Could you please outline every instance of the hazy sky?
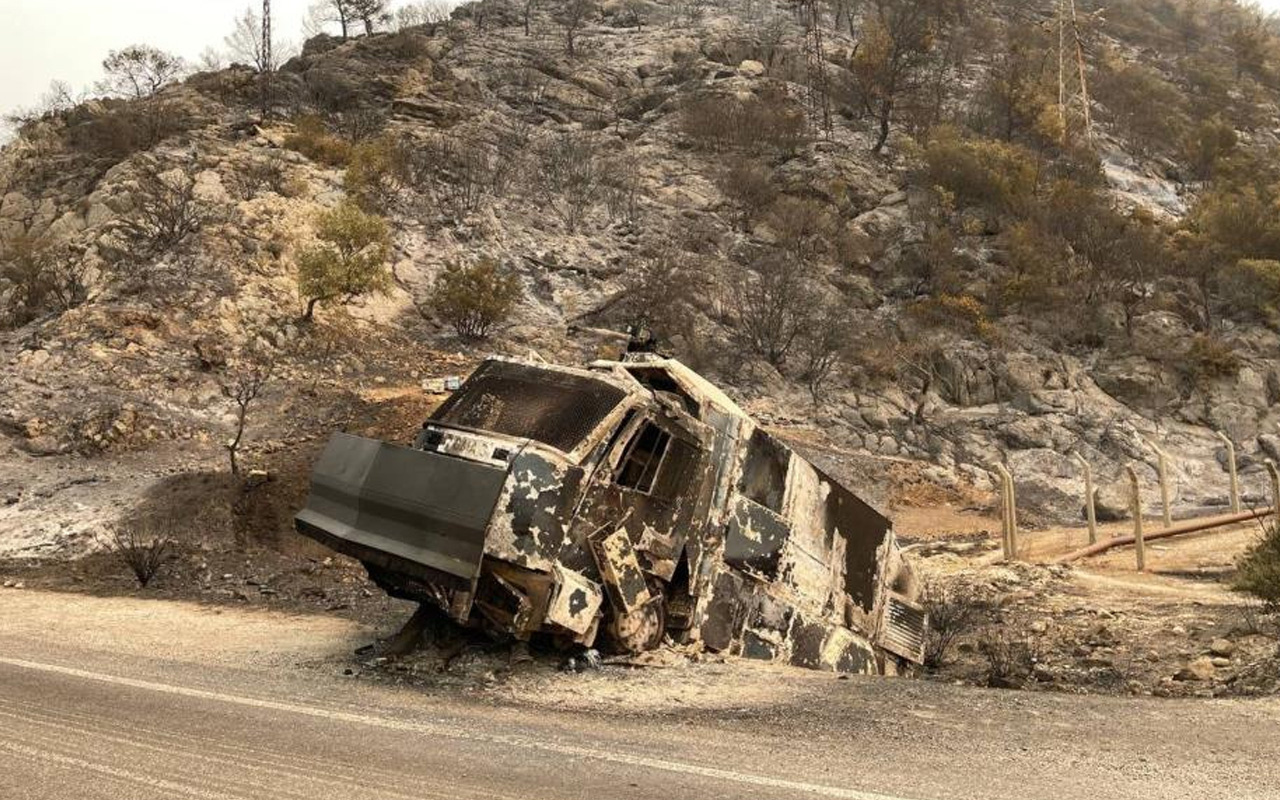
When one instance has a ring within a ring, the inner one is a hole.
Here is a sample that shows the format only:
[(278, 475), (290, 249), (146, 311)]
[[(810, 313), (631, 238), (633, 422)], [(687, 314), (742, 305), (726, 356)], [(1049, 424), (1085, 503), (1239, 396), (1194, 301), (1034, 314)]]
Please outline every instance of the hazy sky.
[[(193, 60), (209, 45), (222, 49), (223, 39), (232, 27), (234, 18), (246, 8), (248, 0), (0, 0), (0, 18), (6, 21), (6, 31), (0, 51), (0, 113), (35, 104), (53, 79), (64, 80), (77, 90), (91, 86), (100, 76), (100, 64), (107, 51), (143, 41)], [(272, 0), (277, 29), (280, 37), (299, 40), (303, 15), (313, 0)], [(1262, 0), (1262, 5), (1280, 12), (1280, 0)]]
[[(248, 7), (250, 0), (0, 0), (0, 18), (6, 21), (4, 41), (0, 48), (0, 113), (35, 104), (54, 79), (65, 81), (77, 90), (88, 87), (101, 77), (100, 64), (108, 51), (136, 43), (146, 42), (194, 61), (208, 45), (223, 50), (223, 39), (233, 26), (234, 19)], [(303, 15), (313, 0), (272, 0), (277, 37), (300, 41)], [(259, 9), (261, 0), (251, 0)]]

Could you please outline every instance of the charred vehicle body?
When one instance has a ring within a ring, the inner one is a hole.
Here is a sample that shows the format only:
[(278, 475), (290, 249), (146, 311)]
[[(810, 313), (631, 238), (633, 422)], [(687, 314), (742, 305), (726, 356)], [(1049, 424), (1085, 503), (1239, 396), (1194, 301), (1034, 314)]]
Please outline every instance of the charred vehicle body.
[(597, 362), (583, 369), (498, 359), (486, 361), (427, 421), (411, 448), (344, 435), (334, 435), (315, 468), (310, 498), (295, 520), (300, 532), (363, 562), (373, 580), (392, 596), (436, 605), (460, 624), (480, 625), (525, 641), (540, 633), (589, 647), (601, 641), (613, 649), (633, 652), (656, 648), (665, 637), (717, 651), (843, 672), (894, 673), (921, 661), (926, 621), (913, 572), (901, 555), (890, 521), (765, 431), (718, 389), (682, 364), (659, 356), (635, 354), (620, 362)]

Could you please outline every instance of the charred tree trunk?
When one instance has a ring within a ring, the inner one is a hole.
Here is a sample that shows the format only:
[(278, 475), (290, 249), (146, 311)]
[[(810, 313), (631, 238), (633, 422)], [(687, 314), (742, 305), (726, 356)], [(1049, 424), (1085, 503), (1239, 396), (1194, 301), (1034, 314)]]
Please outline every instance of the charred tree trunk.
[(882, 152), (886, 144), (890, 134), (893, 106), (893, 101), (889, 98), (885, 98), (881, 103), (879, 111), (879, 132), (877, 140), (872, 149), (872, 153), (878, 155)]

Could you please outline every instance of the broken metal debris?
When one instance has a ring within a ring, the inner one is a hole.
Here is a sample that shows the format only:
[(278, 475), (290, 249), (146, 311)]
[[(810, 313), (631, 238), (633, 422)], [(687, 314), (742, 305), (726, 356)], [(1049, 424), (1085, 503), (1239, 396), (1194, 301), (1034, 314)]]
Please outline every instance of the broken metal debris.
[(486, 361), (428, 420), (411, 448), (335, 434), (315, 467), (310, 498), (295, 520), (299, 531), (363, 562), (373, 580), (391, 595), (438, 607), (459, 624), (478, 626), (525, 642), (542, 634), (571, 647), (640, 652), (658, 647), (664, 639), (716, 651), (847, 673), (894, 674), (922, 661), (926, 616), (918, 602), (919, 584), (899, 549), (890, 521), (767, 432), (719, 390), (678, 361), (635, 352), (619, 362), (601, 361), (581, 369), (498, 359)]

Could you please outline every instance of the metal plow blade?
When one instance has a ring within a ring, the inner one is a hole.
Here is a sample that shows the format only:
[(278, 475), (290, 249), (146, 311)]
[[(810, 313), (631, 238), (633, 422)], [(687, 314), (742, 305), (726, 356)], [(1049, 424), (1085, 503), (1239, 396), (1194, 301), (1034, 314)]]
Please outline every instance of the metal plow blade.
[(400, 447), (340, 433), (331, 439), (314, 470), (308, 503), (295, 519), (300, 532), (359, 559), (380, 553), (470, 582), (478, 575), (484, 551), (486, 529), (507, 474), (499, 468), (442, 455)]

